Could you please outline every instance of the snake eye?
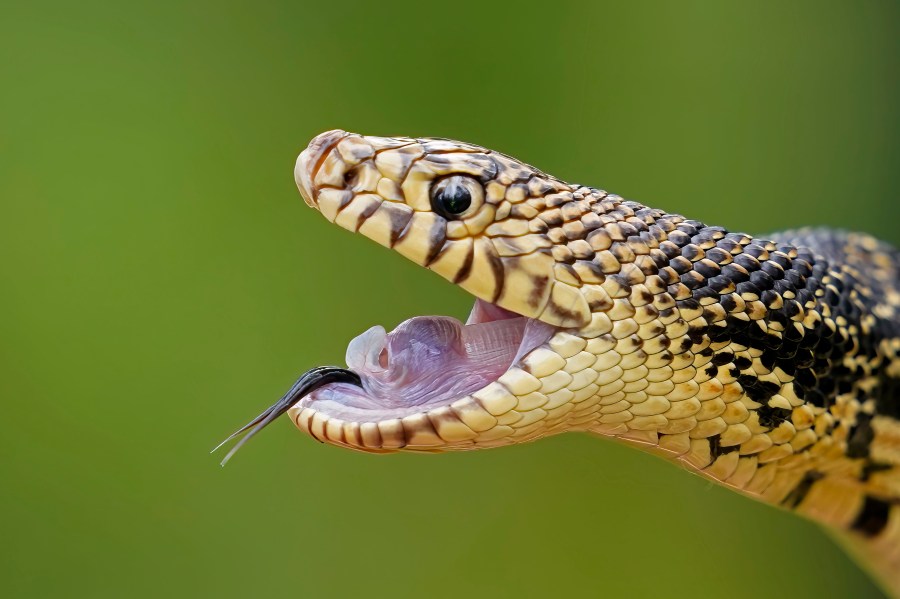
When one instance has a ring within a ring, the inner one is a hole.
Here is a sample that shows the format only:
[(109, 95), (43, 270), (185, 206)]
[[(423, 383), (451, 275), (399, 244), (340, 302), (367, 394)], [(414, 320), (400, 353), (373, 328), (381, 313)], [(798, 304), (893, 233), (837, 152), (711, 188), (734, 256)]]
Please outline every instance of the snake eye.
[(483, 202), (484, 198), (484, 191), (482, 185), (475, 178), (459, 175), (455, 175), (440, 180), (431, 189), (431, 202), (433, 210), (449, 220), (461, 218), (478, 210)]

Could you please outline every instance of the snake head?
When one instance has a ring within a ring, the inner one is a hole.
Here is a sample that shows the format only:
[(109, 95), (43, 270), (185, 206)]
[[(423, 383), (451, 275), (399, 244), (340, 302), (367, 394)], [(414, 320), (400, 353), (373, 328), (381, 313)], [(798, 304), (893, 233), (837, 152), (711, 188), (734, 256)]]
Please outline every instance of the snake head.
[[(663, 369), (660, 378), (671, 377), (671, 354), (659, 310), (668, 310), (665, 323), (674, 323), (673, 336), (687, 334), (672, 311), (666, 284), (678, 281), (676, 271), (656, 274), (668, 258), (659, 247), (669, 223), (652, 224), (664, 214), (592, 188), (571, 185), (508, 156), (476, 145), (442, 139), (366, 136), (335, 130), (316, 136), (298, 158), (294, 174), (303, 199), (331, 222), (367, 237), (462, 287), (477, 298), (466, 323), (444, 316), (413, 317), (389, 332), (376, 325), (349, 343), (344, 377), (289, 395), (262, 415), (262, 422), (285, 410), (298, 426), (319, 440), (366, 451), (471, 449), (516, 443), (567, 430), (589, 430), (610, 434), (632, 434), (625, 422), (633, 414), (619, 412), (626, 378), (651, 367)], [(645, 404), (653, 411), (665, 409), (666, 399)], [(647, 415), (649, 426), (660, 418)]]
[[(516, 159), (479, 146), (444, 139), (364, 136), (335, 129), (315, 137), (297, 159), (294, 178), (306, 203), (330, 221), (354, 233), (360, 233), (462, 287), (477, 298), (466, 323), (442, 315), (411, 318), (390, 332), (374, 326), (349, 343), (346, 358), (349, 371), (360, 380), (328, 382), (265, 413), (286, 410), (298, 427), (322, 441), (366, 451), (466, 449), (511, 444), (566, 430), (585, 430), (597, 420), (599, 373), (591, 368), (601, 354), (617, 346), (612, 332), (615, 301), (609, 293), (622, 297), (627, 281), (605, 277), (610, 272), (629, 276), (610, 249), (619, 233), (603, 228), (633, 214), (617, 198), (599, 190), (568, 184)], [(605, 367), (615, 367), (615, 361), (605, 360)]]

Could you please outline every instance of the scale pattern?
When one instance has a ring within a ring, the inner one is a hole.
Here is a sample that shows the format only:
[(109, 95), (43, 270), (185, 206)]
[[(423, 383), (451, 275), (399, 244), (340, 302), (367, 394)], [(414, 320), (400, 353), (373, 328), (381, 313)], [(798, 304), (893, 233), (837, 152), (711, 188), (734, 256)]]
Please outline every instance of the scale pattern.
[[(490, 385), (449, 405), (401, 418), (378, 422), (344, 422), (304, 405), (291, 411), (298, 426), (322, 440), (369, 451), (473, 449), (520, 442), (563, 431), (580, 430), (615, 437), (662, 454), (743, 493), (792, 510), (848, 533), (883, 569), (900, 567), (900, 287), (900, 252), (866, 235), (828, 230), (799, 230), (758, 238), (651, 208), (592, 187), (568, 184), (512, 158), (477, 146), (447, 140), (367, 137), (331, 131), (316, 138), (298, 162), (297, 177), (303, 196), (332, 222), (365, 235), (462, 286), (478, 298), (558, 327), (554, 335)], [(484, 188), (484, 203), (455, 221), (432, 211), (428, 190), (439, 178), (461, 174), (475, 178)]]

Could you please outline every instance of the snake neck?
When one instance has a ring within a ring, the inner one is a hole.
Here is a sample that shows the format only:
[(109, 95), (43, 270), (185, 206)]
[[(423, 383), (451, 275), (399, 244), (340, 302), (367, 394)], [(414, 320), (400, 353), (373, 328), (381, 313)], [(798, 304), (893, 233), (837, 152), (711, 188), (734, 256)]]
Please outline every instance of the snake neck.
[[(592, 261), (609, 272), (600, 283), (583, 283), (580, 289), (592, 311), (591, 323), (575, 331), (599, 349), (597, 395), (603, 408), (590, 430), (653, 448), (732, 488), (869, 540), (900, 533), (900, 440), (900, 324), (898, 320), (900, 259), (896, 250), (867, 236), (826, 230), (804, 230), (773, 235), (774, 241), (710, 226), (593, 190), (595, 204), (606, 203), (599, 212), (608, 222), (584, 236), (594, 253)], [(575, 267), (564, 251), (556, 251), (557, 270)]]

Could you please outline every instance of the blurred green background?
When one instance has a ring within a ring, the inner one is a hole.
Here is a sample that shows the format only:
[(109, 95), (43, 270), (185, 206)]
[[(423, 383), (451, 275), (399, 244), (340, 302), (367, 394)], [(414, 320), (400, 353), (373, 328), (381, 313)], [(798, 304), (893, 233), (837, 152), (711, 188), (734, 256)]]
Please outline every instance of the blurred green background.
[(519, 157), (567, 180), (590, 184), (694, 218), (754, 233), (811, 223), (865, 229), (897, 244), (900, 179), (900, 4), (886, 1), (720, 2), (165, 2), (18, 2), (4, 2), (0, 30), (0, 248), (3, 256), (0, 331), (0, 594), (9, 597), (344, 597), (604, 596), (627, 597), (881, 596), (864, 574), (813, 525), (728, 492), (653, 457), (588, 436), (564, 435), (530, 445), (470, 454), (369, 456), (314, 443), (283, 418), (250, 444), (223, 470), (207, 451), (226, 435), (268, 405), (310, 366), (342, 362), (346, 341), (376, 322), (389, 326), (418, 313), (466, 314), (472, 299), (434, 275), (330, 224), (303, 205), (292, 179), (293, 160), (314, 134), (335, 127), (371, 134), (441, 136), (473, 141)]

